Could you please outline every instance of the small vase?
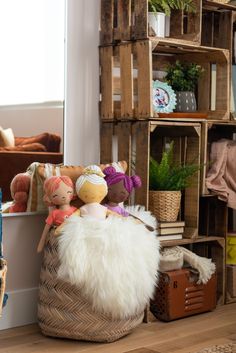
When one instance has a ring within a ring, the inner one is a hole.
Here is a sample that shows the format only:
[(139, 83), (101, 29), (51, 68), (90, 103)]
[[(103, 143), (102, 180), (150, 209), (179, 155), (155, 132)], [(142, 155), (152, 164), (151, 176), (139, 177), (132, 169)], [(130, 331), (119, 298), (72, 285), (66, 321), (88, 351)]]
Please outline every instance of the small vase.
[(160, 12), (155, 13), (153, 12), (149, 12), (148, 15), (148, 21), (150, 26), (154, 31), (157, 37), (165, 37), (165, 14)]
[(175, 111), (182, 112), (192, 112), (196, 111), (197, 107), (196, 104), (196, 100), (194, 92), (186, 91), (176, 91), (176, 106)]

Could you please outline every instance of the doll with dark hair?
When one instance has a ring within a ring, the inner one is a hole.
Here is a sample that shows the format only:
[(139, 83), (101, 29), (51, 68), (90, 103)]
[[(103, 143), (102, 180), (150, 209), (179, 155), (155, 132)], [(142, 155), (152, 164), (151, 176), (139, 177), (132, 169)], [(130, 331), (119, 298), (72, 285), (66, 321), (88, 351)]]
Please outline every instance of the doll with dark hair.
[(129, 213), (122, 207), (119, 204), (127, 200), (133, 188), (137, 188), (141, 186), (141, 180), (139, 176), (135, 175), (130, 177), (123, 173), (116, 171), (114, 167), (108, 167), (104, 169), (105, 179), (107, 183), (108, 187), (107, 202), (105, 206), (112, 211), (117, 213), (122, 216), (127, 217), (129, 216)]

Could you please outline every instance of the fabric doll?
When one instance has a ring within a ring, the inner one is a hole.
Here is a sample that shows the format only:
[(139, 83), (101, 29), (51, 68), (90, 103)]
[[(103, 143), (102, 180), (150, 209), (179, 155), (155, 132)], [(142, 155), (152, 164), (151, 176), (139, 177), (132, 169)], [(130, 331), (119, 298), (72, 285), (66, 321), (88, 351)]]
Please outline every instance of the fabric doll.
[(104, 169), (105, 179), (107, 183), (108, 187), (108, 192), (107, 196), (108, 202), (104, 205), (112, 211), (115, 212), (124, 217), (128, 217), (129, 213), (122, 207), (119, 204), (127, 200), (133, 188), (137, 188), (141, 186), (141, 180), (139, 176), (135, 175), (130, 177), (123, 173), (116, 171), (114, 167), (108, 167)]
[(25, 212), (27, 208), (28, 195), (29, 193), (31, 177), (26, 173), (20, 173), (15, 176), (12, 181), (10, 185), (11, 195), (13, 199), (13, 204), (9, 209), (9, 213), (20, 212)]
[(77, 209), (69, 204), (72, 200), (74, 191), (73, 184), (72, 180), (67, 176), (52, 176), (45, 181), (44, 183), (45, 201), (49, 204), (57, 207), (51, 211), (48, 216), (45, 222), (46, 222), (40, 241), (37, 248), (37, 252), (41, 252), (43, 250), (46, 238), (49, 231), (52, 226), (58, 227), (63, 223), (65, 219), (72, 215)]
[[(102, 200), (106, 197), (108, 191), (107, 184), (104, 178), (105, 176), (102, 171), (97, 165), (92, 165), (85, 168), (82, 175), (77, 179), (76, 184), (76, 192), (78, 196), (85, 204), (75, 212), (75, 215), (83, 217), (86, 216), (92, 217), (98, 220), (105, 220), (108, 215), (111, 214), (117, 216), (117, 213), (112, 212), (105, 206), (100, 204)], [(55, 235), (59, 235), (63, 227), (63, 224), (55, 230)]]

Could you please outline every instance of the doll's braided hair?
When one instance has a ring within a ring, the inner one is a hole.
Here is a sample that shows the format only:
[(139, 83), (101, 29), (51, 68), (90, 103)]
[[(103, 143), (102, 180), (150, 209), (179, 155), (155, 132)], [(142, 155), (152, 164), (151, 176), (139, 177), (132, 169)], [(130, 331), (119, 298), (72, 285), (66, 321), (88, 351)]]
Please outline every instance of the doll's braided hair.
[(103, 172), (105, 175), (105, 179), (107, 183), (108, 186), (115, 184), (123, 180), (124, 186), (128, 193), (131, 193), (132, 189), (140, 187), (142, 183), (140, 177), (136, 175), (134, 175), (130, 177), (127, 175), (123, 173), (119, 172), (116, 171), (114, 167), (111, 166), (104, 169)]

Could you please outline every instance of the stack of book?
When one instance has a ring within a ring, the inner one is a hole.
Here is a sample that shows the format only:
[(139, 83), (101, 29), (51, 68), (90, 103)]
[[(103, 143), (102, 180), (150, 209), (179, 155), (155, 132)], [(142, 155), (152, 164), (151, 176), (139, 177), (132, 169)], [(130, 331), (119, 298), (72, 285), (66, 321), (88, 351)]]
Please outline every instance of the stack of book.
[(184, 231), (185, 223), (184, 221), (178, 221), (174, 222), (159, 222), (158, 225), (158, 239), (161, 240), (169, 240), (182, 239)]

